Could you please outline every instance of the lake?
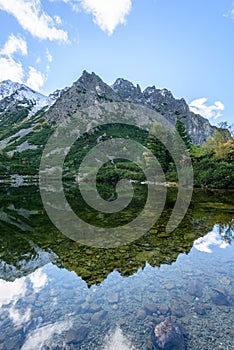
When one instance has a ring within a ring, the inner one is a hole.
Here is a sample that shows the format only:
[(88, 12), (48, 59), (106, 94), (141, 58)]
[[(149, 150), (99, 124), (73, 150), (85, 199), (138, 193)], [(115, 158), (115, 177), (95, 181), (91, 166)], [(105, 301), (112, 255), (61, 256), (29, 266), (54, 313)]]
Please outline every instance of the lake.
[[(0, 350), (69, 349), (104, 350), (155, 349), (152, 340), (152, 332), (155, 326), (169, 317), (174, 322), (179, 325), (188, 350), (209, 350), (234, 349), (234, 251), (233, 247), (234, 231), (234, 210), (233, 191), (217, 190), (194, 190), (193, 197), (186, 215), (178, 227), (172, 233), (167, 233), (165, 228), (175, 202), (177, 192), (176, 188), (167, 189), (167, 199), (163, 212), (152, 228), (140, 238), (126, 244), (110, 248), (99, 248), (73, 241), (57, 230), (46, 214), (42, 204), (38, 187), (33, 184), (25, 186), (1, 183), (0, 236), (1, 243), (0, 254)], [(108, 214), (98, 213), (85, 206), (75, 184), (66, 184), (66, 194), (69, 202), (76, 213), (86, 221), (94, 223), (103, 223), (106, 227), (120, 225), (138, 215), (147, 194), (146, 186), (135, 185), (136, 197), (122, 214), (117, 213), (108, 218)], [(104, 199), (115, 198), (115, 193), (111, 187), (103, 186), (100, 190)]]

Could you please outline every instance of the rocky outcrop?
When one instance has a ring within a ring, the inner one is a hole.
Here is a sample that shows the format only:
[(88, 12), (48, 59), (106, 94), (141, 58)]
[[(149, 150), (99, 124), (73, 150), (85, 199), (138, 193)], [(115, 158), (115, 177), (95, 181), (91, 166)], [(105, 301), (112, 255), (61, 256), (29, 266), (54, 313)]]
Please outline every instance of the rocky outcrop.
[[(142, 92), (139, 85), (134, 86), (132, 82), (119, 77), (111, 87), (102, 81), (102, 79), (94, 73), (89, 74), (85, 70), (82, 75), (70, 88), (63, 91), (55, 103), (47, 112), (46, 116), (50, 122), (61, 123), (65, 123), (78, 111), (82, 108), (86, 108), (92, 106), (96, 106), (103, 103), (112, 102), (129, 103), (134, 104), (135, 108), (139, 105), (157, 112), (163, 116), (166, 120), (175, 125), (178, 118), (184, 123), (193, 143), (201, 144), (208, 140), (208, 138), (213, 138), (217, 127), (210, 125), (209, 121), (201, 116), (190, 111), (189, 106), (183, 98), (177, 100), (168, 89), (158, 89), (154, 86), (148, 87)], [(229, 133), (223, 129), (223, 133), (228, 137)]]
[[(213, 138), (217, 127), (211, 125), (208, 120), (197, 114), (191, 112), (188, 105), (184, 99), (175, 99), (171, 92), (166, 89), (158, 89), (154, 86), (148, 87), (142, 92), (138, 84), (136, 87), (130, 82), (124, 79), (119, 78), (112, 86), (114, 91), (125, 100), (145, 106), (158, 112), (163, 115), (166, 119), (175, 125), (177, 119), (180, 119), (184, 123), (193, 143), (197, 144), (201, 144), (205, 142), (210, 138)], [(228, 131), (222, 128), (222, 132), (228, 137), (230, 136)]]
[(52, 107), (48, 111), (46, 114), (47, 119), (58, 124), (65, 121), (73, 115), (81, 108), (85, 108), (97, 105), (104, 102), (120, 102), (124, 100), (115, 93), (111, 87), (106, 84), (94, 73), (90, 74), (84, 71), (81, 77), (68, 89), (64, 91)]
[[(147, 87), (143, 92), (139, 85), (134, 86), (132, 82), (119, 77), (111, 87), (103, 82), (101, 78), (94, 73), (89, 74), (85, 70), (82, 75), (71, 87), (56, 91), (47, 97), (37, 92), (22, 84), (12, 82), (8, 80), (0, 83), (0, 121), (3, 128), (10, 126), (36, 114), (41, 116), (45, 115), (51, 125), (66, 124), (72, 116), (83, 108), (92, 107), (96, 107), (105, 103), (117, 103), (124, 104), (128, 103), (133, 110), (137, 110), (138, 106), (142, 106), (146, 109), (155, 111), (172, 124), (176, 124), (178, 118), (184, 123), (193, 143), (201, 144), (213, 137), (217, 129), (215, 126), (211, 126), (208, 120), (197, 114), (191, 112), (188, 105), (184, 99), (176, 99), (168, 89), (157, 89), (155, 86)], [(227, 129), (220, 129), (226, 138), (231, 137)]]
[(132, 102), (142, 104), (140, 105), (145, 105), (144, 97), (141, 91), (141, 89), (138, 83), (136, 87), (130, 82), (124, 79), (120, 78), (118, 78), (112, 87), (115, 92), (122, 98), (125, 100)]

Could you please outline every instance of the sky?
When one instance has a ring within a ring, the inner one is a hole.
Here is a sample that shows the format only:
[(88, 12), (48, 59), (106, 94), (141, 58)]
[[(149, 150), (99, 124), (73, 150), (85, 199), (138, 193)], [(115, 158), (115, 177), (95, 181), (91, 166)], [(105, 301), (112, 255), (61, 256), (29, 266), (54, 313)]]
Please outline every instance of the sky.
[(234, 123), (234, 2), (230, 0), (35, 0), (0, 0), (0, 81), (8, 79), (23, 83), (47, 95), (55, 90), (70, 86), (77, 80), (84, 70), (97, 73), (107, 84), (113, 84), (116, 79), (121, 77), (140, 85), (142, 89), (154, 85), (158, 88), (168, 88), (176, 98), (185, 98), (191, 110), (209, 119), (211, 123), (216, 125), (223, 120), (230, 124)]

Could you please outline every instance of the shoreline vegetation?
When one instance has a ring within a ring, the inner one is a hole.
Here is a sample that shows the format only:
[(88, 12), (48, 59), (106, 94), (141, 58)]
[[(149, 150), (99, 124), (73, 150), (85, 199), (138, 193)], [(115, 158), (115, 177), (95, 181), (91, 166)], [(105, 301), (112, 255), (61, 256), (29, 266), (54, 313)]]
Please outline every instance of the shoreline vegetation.
[[(0, 177), (0, 184), (7, 184), (15, 186), (13, 187), (29, 186), (33, 185), (38, 186), (39, 184), (39, 175), (34, 175), (32, 176), (28, 175), (24, 175), (14, 174), (10, 176)], [(178, 182), (169, 181), (163, 182), (159, 182), (155, 181), (155, 182), (150, 181), (130, 180), (126, 179), (126, 182), (131, 183), (138, 185), (152, 185), (171, 188), (178, 188), (179, 186)], [(218, 190), (225, 190), (234, 191), (234, 186), (226, 188), (225, 187), (199, 186), (194, 185), (193, 188), (202, 190), (206, 191), (207, 190), (211, 191), (213, 190), (217, 191)], [(63, 178), (63, 183), (73, 183), (78, 186), (81, 182), (89, 184), (95, 182), (92, 180), (84, 179), (74, 180), (74, 178)], [(48, 183), (45, 178), (44, 185), (48, 184), (52, 182), (56, 183), (59, 179), (55, 177), (53, 178), (50, 177)], [(101, 182), (103, 185), (111, 183), (108, 182)], [(191, 188), (191, 186), (183, 186), (183, 188)], [(113, 183), (110, 184), (113, 186)]]
[[(221, 129), (217, 129), (214, 137), (201, 145), (192, 144), (188, 133), (182, 121), (177, 120), (176, 125), (177, 132), (184, 143), (185, 147), (181, 152), (180, 145), (176, 143), (176, 138), (160, 124), (155, 124), (152, 132), (147, 133), (135, 127), (133, 128), (114, 124), (108, 129), (105, 127), (96, 129), (92, 132), (86, 134), (75, 142), (66, 157), (63, 168), (63, 181), (76, 181), (79, 176), (79, 167), (86, 153), (87, 153), (101, 141), (119, 137), (132, 139), (144, 145), (158, 160), (165, 176), (166, 181), (161, 181), (155, 182), (156, 186), (159, 183), (165, 186), (178, 186), (177, 168), (185, 169), (185, 177), (188, 164), (188, 160), (193, 169), (193, 187), (205, 189), (234, 189), (234, 140), (231, 134), (228, 136), (223, 134)], [(10, 155), (5, 151), (0, 151), (0, 182), (4, 181), (21, 184), (23, 182), (37, 182), (39, 177), (39, 170), (42, 151), (49, 137), (53, 131), (53, 127), (46, 125), (46, 136), (42, 126), (41, 132), (37, 134), (37, 144), (41, 146), (35, 150), (27, 150)], [(142, 183), (148, 183), (143, 171), (136, 163), (129, 161), (127, 159), (119, 159), (105, 163), (94, 177), (90, 167), (90, 177), (98, 182), (114, 184), (123, 179), (133, 182)], [(176, 151), (178, 156), (176, 164), (165, 144)], [(144, 155), (146, 165), (150, 168), (150, 157), (147, 151)], [(153, 135), (159, 135), (162, 135), (166, 141), (164, 144)], [(191, 174), (188, 173), (188, 184), (191, 184)], [(88, 182), (91, 180), (83, 178), (82, 181)]]

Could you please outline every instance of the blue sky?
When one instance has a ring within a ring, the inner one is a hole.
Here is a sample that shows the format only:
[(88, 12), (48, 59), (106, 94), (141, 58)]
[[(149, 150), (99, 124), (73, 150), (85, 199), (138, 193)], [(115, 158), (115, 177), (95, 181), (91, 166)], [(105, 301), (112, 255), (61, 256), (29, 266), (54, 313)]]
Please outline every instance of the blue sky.
[(230, 124), (234, 122), (234, 17), (234, 3), (230, 0), (33, 0), (0, 0), (0, 81), (7, 79), (22, 82), (46, 94), (72, 84), (81, 75), (83, 70), (96, 73), (107, 83), (112, 84), (119, 76), (138, 84), (143, 88), (154, 85), (159, 88), (169, 88), (176, 98), (184, 97), (193, 110), (208, 118), (213, 125), (225, 120)]

